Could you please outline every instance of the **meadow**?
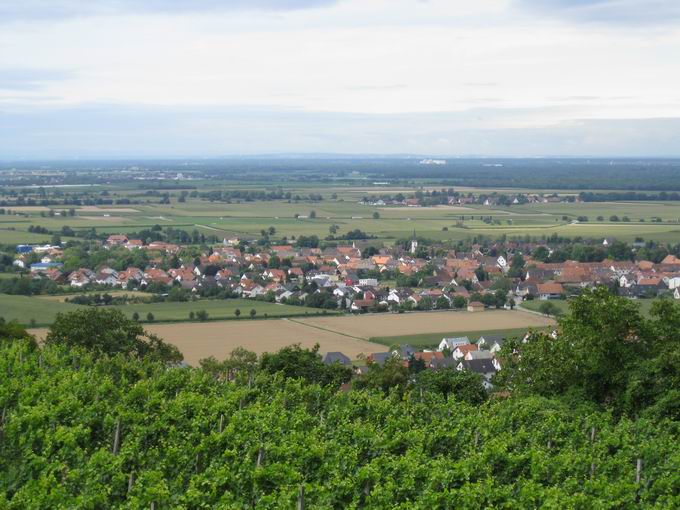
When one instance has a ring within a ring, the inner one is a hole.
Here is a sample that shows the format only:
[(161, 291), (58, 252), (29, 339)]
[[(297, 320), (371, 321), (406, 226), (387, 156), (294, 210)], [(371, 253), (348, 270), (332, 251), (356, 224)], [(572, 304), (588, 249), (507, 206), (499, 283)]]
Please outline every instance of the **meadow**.
[[(176, 322), (189, 321), (189, 313), (203, 310), (209, 313), (208, 320), (237, 320), (235, 312), (238, 308), (241, 312), (239, 321), (251, 321), (250, 310), (256, 310), (255, 319), (296, 316), (315, 316), (323, 312), (318, 309), (278, 304), (244, 299), (212, 300), (205, 299), (187, 302), (167, 302), (115, 305), (110, 307), (120, 309), (127, 317), (132, 318), (136, 312), (142, 322), (147, 322), (147, 314), (152, 313), (154, 317), (154, 322)], [(50, 326), (57, 314), (76, 310), (82, 306), (63, 302), (64, 296), (36, 296), (32, 297), (0, 294), (0, 316), (8, 320), (15, 320), (26, 325)]]
[[(641, 313), (645, 316), (649, 316), (649, 315), (654, 299), (638, 299), (633, 301), (638, 305)], [(519, 307), (538, 312), (541, 305), (547, 301), (533, 300), (531, 301), (524, 301)], [(569, 309), (569, 300), (550, 300), (549, 302), (556, 306), (561, 315), (567, 313)]]

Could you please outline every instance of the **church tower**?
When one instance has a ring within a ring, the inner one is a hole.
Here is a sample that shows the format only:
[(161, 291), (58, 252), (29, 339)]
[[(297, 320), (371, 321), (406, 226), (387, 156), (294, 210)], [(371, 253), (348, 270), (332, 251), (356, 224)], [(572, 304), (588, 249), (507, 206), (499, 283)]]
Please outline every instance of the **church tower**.
[(412, 239), (410, 245), (410, 252), (411, 254), (415, 254), (417, 250), (418, 246), (418, 243), (415, 230), (414, 228)]

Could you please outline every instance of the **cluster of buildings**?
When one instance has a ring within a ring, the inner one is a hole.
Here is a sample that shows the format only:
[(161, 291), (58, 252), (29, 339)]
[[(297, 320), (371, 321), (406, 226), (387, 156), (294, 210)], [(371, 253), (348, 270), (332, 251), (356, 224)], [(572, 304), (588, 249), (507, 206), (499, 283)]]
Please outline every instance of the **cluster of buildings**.
[[(466, 370), (480, 375), (483, 385), (489, 390), (492, 386), (492, 378), (501, 368), (501, 363), (498, 356), (505, 340), (502, 336), (492, 335), (482, 335), (473, 344), (467, 336), (454, 338), (443, 338), (436, 350), (418, 350), (407, 344), (401, 345), (396, 349), (383, 352), (370, 354), (367, 358), (367, 366), (354, 367), (355, 374), (360, 375), (366, 374), (371, 364), (382, 366), (390, 359), (398, 360), (404, 367), (408, 368), (413, 364), (418, 364), (422, 370), (454, 369), (459, 371)], [(345, 366), (353, 366), (350, 358), (340, 352), (329, 352), (323, 356), (323, 362), (327, 364), (338, 363)], [(524, 340), (528, 339), (528, 333)]]
[[(78, 288), (100, 285), (129, 290), (142, 289), (150, 285), (175, 286), (200, 295), (204, 290), (215, 288), (228, 290), (233, 296), (265, 299), (282, 303), (309, 304), (309, 295), (323, 293), (324, 303), (318, 307), (345, 309), (354, 312), (406, 309), (434, 309), (465, 308), (473, 313), (498, 304), (479, 298), (498, 292), (499, 287), (509, 291), (507, 306), (525, 299), (560, 299), (579, 292), (582, 288), (606, 285), (615, 288), (620, 295), (637, 298), (671, 293), (680, 300), (680, 260), (671, 254), (658, 264), (648, 261), (621, 261), (545, 263), (532, 259), (531, 254), (538, 244), (507, 242), (485, 247), (474, 245), (467, 251), (450, 251), (440, 256), (427, 259), (415, 257), (417, 242), (415, 235), (409, 250), (398, 247), (371, 249), (369, 257), (357, 244), (324, 248), (306, 248), (285, 244), (243, 252), (232, 239), (191, 260), (176, 259), (178, 267), (167, 267), (168, 256), (163, 259), (162, 254), (177, 254), (181, 247), (170, 243), (156, 242), (147, 244), (121, 235), (111, 235), (104, 246), (150, 251), (150, 264), (146, 267), (129, 267), (121, 271), (105, 266), (64, 271), (61, 248), (57, 246), (18, 247), (15, 264), (21, 267), (28, 253), (40, 253), (41, 261), (30, 265), (30, 275), (35, 278), (46, 278)], [(512, 268), (512, 258), (521, 253), (524, 265)], [(410, 281), (410, 286), (397, 285), (399, 281)]]
[[(406, 197), (398, 196), (364, 197), (359, 203), (363, 205), (367, 205), (379, 207), (384, 206), (395, 206), (418, 207), (440, 204), (454, 206), (468, 205), (499, 206), (509, 206), (513, 205), (570, 202), (580, 202), (580, 198), (574, 195), (540, 194), (512, 194), (508, 195), (502, 194), (464, 194), (444, 195), (440, 194), (436, 195), (423, 194), (419, 196), (413, 195)], [(434, 196), (438, 197), (437, 201), (432, 200)]]

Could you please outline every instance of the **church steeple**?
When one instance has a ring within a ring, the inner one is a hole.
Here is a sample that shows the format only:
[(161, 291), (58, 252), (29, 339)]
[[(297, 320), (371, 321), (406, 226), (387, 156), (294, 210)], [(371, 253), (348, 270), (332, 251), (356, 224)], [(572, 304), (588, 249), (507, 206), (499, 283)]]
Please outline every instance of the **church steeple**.
[(417, 250), (418, 246), (418, 243), (415, 229), (414, 228), (410, 247), (410, 252), (411, 254), (415, 254)]

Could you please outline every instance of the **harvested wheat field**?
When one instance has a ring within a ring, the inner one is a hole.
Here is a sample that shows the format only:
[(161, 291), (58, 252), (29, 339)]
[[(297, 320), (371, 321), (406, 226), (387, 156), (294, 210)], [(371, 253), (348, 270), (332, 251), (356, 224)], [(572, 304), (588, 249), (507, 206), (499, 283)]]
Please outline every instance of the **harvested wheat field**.
[(475, 313), (447, 311), (443, 312), (424, 312), (401, 314), (368, 314), (351, 317), (344, 316), (309, 318), (299, 319), (298, 322), (322, 328), (343, 333), (350, 336), (367, 339), (373, 337), (383, 337), (454, 331), (478, 331), (547, 326), (555, 324), (554, 320), (547, 317), (521, 311), (495, 310)]
[[(385, 352), (386, 346), (347, 336), (331, 331), (327, 331), (286, 319), (263, 320), (214, 321), (202, 323), (184, 323), (144, 324), (146, 330), (159, 336), (169, 343), (176, 345), (183, 354), (186, 362), (191, 365), (197, 365), (199, 360), (211, 356), (220, 359), (225, 359), (234, 348), (242, 347), (260, 354), (264, 352), (273, 352), (292, 344), (299, 343), (304, 347), (310, 348), (319, 343), (321, 353), (332, 351), (341, 351), (354, 360), (362, 353)], [(35, 328), (29, 331), (39, 339), (44, 339), (47, 333), (47, 328)]]
[(200, 359), (211, 356), (221, 359), (226, 358), (233, 349), (240, 346), (260, 354), (264, 352), (273, 352), (291, 344), (299, 343), (304, 347), (310, 348), (316, 343), (320, 343), (320, 352), (341, 351), (354, 360), (360, 353), (385, 352), (385, 346), (346, 336), (330, 331), (325, 331), (285, 319), (261, 320), (220, 321), (201, 323), (190, 323), (146, 325), (146, 329), (178, 347), (189, 364), (196, 365)]
[[(200, 359), (213, 356), (220, 360), (226, 358), (233, 349), (240, 346), (257, 353), (272, 352), (297, 342), (310, 349), (317, 342), (320, 346), (320, 352), (340, 351), (355, 360), (362, 353), (384, 352), (387, 348), (383, 345), (366, 341), (372, 336), (391, 336), (452, 331), (478, 331), (547, 326), (555, 323), (551, 319), (527, 312), (498, 310), (478, 313), (458, 312), (434, 312), (399, 314), (369, 314), (365, 315), (291, 319), (213, 321), (203, 323), (187, 322), (183, 323), (145, 324), (146, 329), (178, 347), (190, 365), (197, 365)], [(30, 330), (37, 338), (44, 338), (47, 329)]]

